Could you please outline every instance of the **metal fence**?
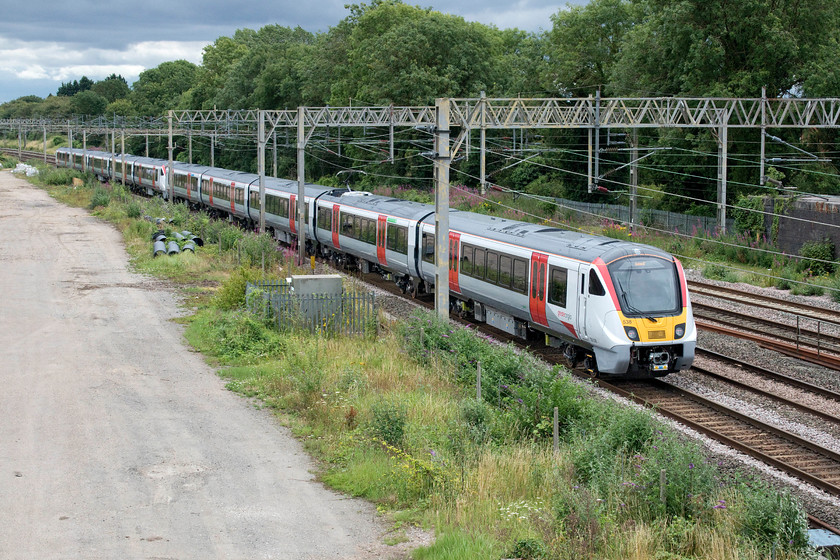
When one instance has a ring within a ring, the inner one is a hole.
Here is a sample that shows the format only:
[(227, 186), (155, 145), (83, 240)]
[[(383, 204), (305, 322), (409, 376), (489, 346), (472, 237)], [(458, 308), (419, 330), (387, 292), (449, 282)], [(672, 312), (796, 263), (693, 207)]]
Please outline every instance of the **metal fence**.
[[(718, 226), (716, 217), (695, 216), (666, 211), (650, 209), (637, 209), (637, 220), (641, 225), (657, 227), (671, 231), (690, 232), (694, 230), (712, 232), (716, 230)], [(574, 201), (557, 198), (556, 203), (561, 207), (584, 212), (601, 218), (606, 217), (621, 222), (629, 222), (630, 215), (628, 206), (598, 203), (591, 203)], [(726, 226), (727, 231), (734, 231), (734, 219), (728, 218)]]
[(355, 294), (344, 293), (334, 294), (294, 294), (290, 284), (285, 282), (260, 282), (246, 284), (246, 300), (249, 310), (254, 313), (269, 315), (275, 319), (281, 331), (293, 327), (306, 329), (313, 333), (329, 335), (339, 335), (364, 334), (377, 327), (377, 318), (375, 296), (374, 292)]

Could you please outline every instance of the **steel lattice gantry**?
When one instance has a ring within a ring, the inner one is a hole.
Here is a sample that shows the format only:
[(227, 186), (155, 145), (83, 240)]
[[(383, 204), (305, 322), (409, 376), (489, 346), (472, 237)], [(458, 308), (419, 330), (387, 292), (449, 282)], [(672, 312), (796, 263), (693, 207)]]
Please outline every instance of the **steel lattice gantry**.
[[(450, 160), (458, 154), (470, 130), (481, 130), (481, 183), (485, 185), (484, 134), (487, 129), (587, 128), (597, 147), (599, 129), (680, 128), (711, 128), (718, 141), (718, 223), (725, 224), (727, 133), (729, 128), (761, 128), (763, 176), (765, 128), (840, 128), (840, 98), (706, 98), (670, 97), (648, 98), (603, 98), (599, 96), (582, 98), (488, 98), (483, 95), (478, 98), (439, 98), (434, 107), (300, 107), (296, 110), (169, 111), (167, 119), (98, 119), (92, 120), (0, 119), (0, 130), (15, 131), (21, 136), (24, 130), (68, 131), (78, 130), (112, 134), (112, 147), (116, 129), (135, 134), (160, 134), (168, 123), (170, 166), (173, 162), (173, 135), (192, 134), (194, 124), (202, 127), (201, 134), (209, 134), (203, 127), (213, 124), (212, 133), (258, 136), (260, 182), (260, 230), (264, 229), (266, 138), (279, 128), (297, 129), (299, 198), (303, 200), (304, 176), (304, 148), (317, 127), (390, 127), (392, 153), (394, 127), (425, 127), (435, 132), (436, 220), (437, 284), (446, 286), (448, 258), (448, 181)], [(448, 307), (448, 290), (435, 290), (443, 293), (437, 301), (438, 314), (445, 317)], [(299, 232), (304, 232), (302, 207), (298, 205)], [(458, 135), (450, 143), (450, 126), (459, 129)], [(304, 257), (304, 238), (300, 236), (299, 259)], [(632, 185), (638, 180), (634, 164), (631, 169)], [(594, 181), (590, 158), (590, 184)]]

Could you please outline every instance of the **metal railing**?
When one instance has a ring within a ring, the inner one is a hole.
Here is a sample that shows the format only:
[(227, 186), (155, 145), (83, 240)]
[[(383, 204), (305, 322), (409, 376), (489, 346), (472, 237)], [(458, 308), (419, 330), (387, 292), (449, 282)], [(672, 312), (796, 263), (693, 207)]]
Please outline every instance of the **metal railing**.
[(272, 317), (277, 323), (278, 329), (285, 330), (291, 327), (305, 329), (311, 332), (326, 335), (342, 335), (365, 334), (377, 328), (377, 314), (375, 296), (373, 292), (354, 294), (350, 293), (326, 294), (296, 294), (287, 282), (259, 282), (246, 284), (246, 301), (250, 312)]

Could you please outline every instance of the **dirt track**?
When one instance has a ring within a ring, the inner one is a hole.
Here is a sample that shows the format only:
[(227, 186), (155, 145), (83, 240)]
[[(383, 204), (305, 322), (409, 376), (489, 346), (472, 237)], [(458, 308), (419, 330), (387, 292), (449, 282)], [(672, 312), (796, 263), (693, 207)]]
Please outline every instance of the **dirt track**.
[(121, 238), (113, 228), (82, 211), (55, 203), (45, 192), (3, 170), (0, 181), (0, 559), (103, 558), (252, 559), (377, 558), (398, 556), (401, 550), (381, 544), (386, 528), (369, 504), (335, 494), (313, 481), (311, 462), (299, 445), (271, 416), (231, 393), (201, 357), (183, 346), (180, 327), (170, 320), (179, 313), (175, 296), (163, 283), (129, 272)]

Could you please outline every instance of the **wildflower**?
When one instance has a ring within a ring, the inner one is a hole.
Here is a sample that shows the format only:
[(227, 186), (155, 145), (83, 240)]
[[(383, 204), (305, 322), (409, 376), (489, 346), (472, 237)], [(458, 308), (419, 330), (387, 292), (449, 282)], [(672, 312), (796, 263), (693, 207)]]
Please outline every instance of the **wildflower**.
[(689, 469), (693, 469), (694, 468), (694, 464), (693, 463), (689, 463), (688, 467)]

